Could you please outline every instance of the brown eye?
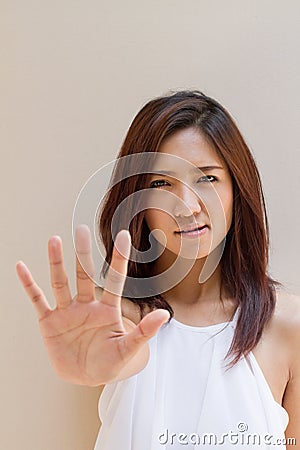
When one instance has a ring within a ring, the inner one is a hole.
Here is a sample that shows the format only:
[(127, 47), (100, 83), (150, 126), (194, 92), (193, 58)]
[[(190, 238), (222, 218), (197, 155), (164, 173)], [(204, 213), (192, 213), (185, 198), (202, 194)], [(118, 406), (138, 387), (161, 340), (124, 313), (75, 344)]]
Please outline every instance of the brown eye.
[(165, 185), (168, 183), (164, 180), (155, 180), (150, 183), (150, 188), (154, 188), (166, 186)]
[(208, 176), (204, 176), (199, 179), (199, 181), (209, 182), (211, 183), (217, 181), (217, 178), (216, 177), (211, 175), (206, 175)]

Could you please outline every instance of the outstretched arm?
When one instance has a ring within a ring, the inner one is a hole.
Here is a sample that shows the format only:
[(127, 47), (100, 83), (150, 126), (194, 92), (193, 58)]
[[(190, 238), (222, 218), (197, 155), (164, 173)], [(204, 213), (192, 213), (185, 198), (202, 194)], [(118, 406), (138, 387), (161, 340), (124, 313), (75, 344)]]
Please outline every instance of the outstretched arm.
[[(24, 263), (20, 261), (16, 267), (19, 278), (28, 295), (35, 309), (39, 322), (41, 333), (51, 362), (56, 371), (63, 379), (74, 383), (94, 386), (103, 384), (133, 375), (142, 369), (146, 365), (148, 358), (148, 349), (147, 342), (169, 318), (169, 313), (164, 310), (157, 310), (147, 314), (137, 325), (121, 316), (121, 297), (126, 276), (131, 243), (129, 233), (123, 229), (118, 235), (115, 243), (111, 265), (108, 271), (105, 287), (100, 300), (96, 300), (94, 283), (92, 279), (94, 266), (91, 254), (90, 233), (87, 226), (83, 225), (76, 229), (75, 240), (76, 250), (92, 278), (90, 278), (83, 269), (76, 255), (76, 271), (77, 295), (72, 299), (67, 276), (64, 266), (62, 244), (61, 239), (56, 236), (51, 237), (48, 244), (51, 283), (57, 306), (52, 310), (43, 292), (34, 280), (30, 272)], [(119, 253), (117, 248), (122, 249)]]

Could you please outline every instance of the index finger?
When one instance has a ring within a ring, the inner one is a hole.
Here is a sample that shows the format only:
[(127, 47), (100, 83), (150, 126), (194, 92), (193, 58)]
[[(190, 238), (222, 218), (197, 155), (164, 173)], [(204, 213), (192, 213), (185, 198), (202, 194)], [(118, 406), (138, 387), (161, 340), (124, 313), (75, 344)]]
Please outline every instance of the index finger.
[(76, 279), (78, 295), (77, 296), (77, 301), (82, 302), (89, 302), (95, 300), (95, 296), (94, 271), (95, 273), (93, 258), (92, 259), (91, 241), (91, 237), (89, 227), (83, 224), (77, 227), (75, 231), (76, 262)]
[(52, 289), (56, 300), (57, 308), (65, 308), (71, 304), (72, 298), (70, 290), (68, 281), (68, 277), (65, 270), (63, 259), (62, 241), (59, 236), (54, 236), (48, 240), (48, 250), (50, 269), (50, 274)]
[(121, 298), (126, 278), (127, 272), (128, 262), (131, 246), (131, 239), (129, 231), (124, 229), (117, 234), (113, 250), (111, 263), (108, 271), (101, 302), (107, 305), (119, 308), (121, 307)]

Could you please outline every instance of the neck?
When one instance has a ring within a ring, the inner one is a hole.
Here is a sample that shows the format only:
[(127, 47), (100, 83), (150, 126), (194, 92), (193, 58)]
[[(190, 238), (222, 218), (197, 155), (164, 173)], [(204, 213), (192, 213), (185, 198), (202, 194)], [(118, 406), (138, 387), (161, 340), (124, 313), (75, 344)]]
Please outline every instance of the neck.
[[(212, 271), (212, 267), (207, 260), (207, 257), (198, 259), (192, 262), (183, 258), (181, 259), (176, 255), (164, 252), (156, 262), (154, 274), (156, 275), (161, 274), (170, 268), (176, 260), (176, 269), (171, 276), (165, 277), (169, 282), (173, 277), (173, 282), (172, 287), (165, 289), (162, 283), (160, 284), (163, 296), (173, 308), (175, 313), (179, 313), (187, 310), (192, 311), (200, 311), (205, 314), (213, 310), (232, 310), (234, 303), (227, 292), (221, 288), (221, 263), (220, 261)], [(199, 275), (205, 272), (207, 275), (201, 283), (202, 274), (199, 283)], [(210, 274), (205, 268), (205, 262), (210, 269)], [(182, 280), (177, 282), (181, 276)]]

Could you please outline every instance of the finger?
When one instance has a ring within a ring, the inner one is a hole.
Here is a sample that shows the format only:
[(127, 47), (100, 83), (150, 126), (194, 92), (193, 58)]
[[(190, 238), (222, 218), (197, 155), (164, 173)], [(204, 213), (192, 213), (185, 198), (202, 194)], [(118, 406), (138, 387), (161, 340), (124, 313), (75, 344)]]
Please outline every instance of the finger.
[(19, 278), (36, 311), (38, 318), (41, 319), (45, 317), (51, 310), (51, 309), (43, 293), (43, 292), (35, 282), (30, 272), (26, 266), (21, 260), (16, 265), (16, 270)]
[(76, 264), (76, 279), (78, 295), (77, 296), (77, 301), (82, 302), (89, 302), (95, 300), (95, 285), (93, 280), (95, 271), (91, 248), (91, 238), (90, 231), (87, 225), (81, 225), (76, 228), (75, 233)]
[(146, 315), (141, 321), (134, 329), (134, 330), (124, 336), (124, 347), (129, 355), (136, 352), (139, 348), (143, 344), (156, 334), (160, 327), (169, 320), (170, 316), (169, 311), (162, 309), (158, 309)]
[(48, 246), (48, 250), (50, 269), (51, 286), (56, 300), (57, 306), (60, 309), (65, 308), (71, 304), (72, 298), (69, 286), (68, 279), (64, 266), (63, 259), (62, 243), (59, 236), (54, 236), (49, 239)]
[(131, 240), (129, 231), (125, 230), (122, 230), (117, 234), (114, 246), (111, 263), (107, 275), (101, 302), (110, 306), (113, 306), (117, 308), (121, 311), (121, 298), (127, 273), (128, 259), (130, 254)]

